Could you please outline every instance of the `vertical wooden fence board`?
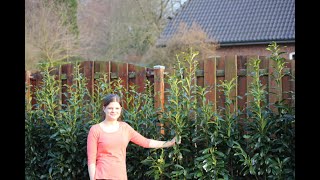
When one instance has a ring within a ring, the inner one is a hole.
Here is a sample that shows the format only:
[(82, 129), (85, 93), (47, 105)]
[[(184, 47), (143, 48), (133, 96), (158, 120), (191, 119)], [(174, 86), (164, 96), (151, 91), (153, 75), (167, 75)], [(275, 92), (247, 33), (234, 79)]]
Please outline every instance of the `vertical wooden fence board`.
[(97, 86), (98, 79), (103, 78), (103, 74), (105, 73), (105, 69), (103, 68), (104, 64), (104, 62), (102, 61), (94, 61), (94, 64), (93, 68), (94, 66), (93, 77), (94, 75), (93, 81), (94, 85), (93, 83), (93, 94), (96, 94), (97, 92), (98, 87)]
[(102, 77), (101, 74), (101, 70), (100, 72), (101, 67), (100, 67), (102, 62), (100, 61), (93, 61), (94, 65), (93, 68), (94, 66), (94, 73), (93, 71), (94, 79), (94, 84), (96, 84), (96, 80), (101, 77)]
[[(285, 74), (282, 79), (282, 96), (285, 104), (290, 104), (290, 98), (291, 100), (290, 93), (291, 95), (290, 90), (291, 92), (290, 83), (290, 78), (289, 74)], [(285, 63), (286, 61), (285, 68), (291, 69), (291, 65), (290, 60), (286, 60)], [(287, 73), (283, 71), (282, 73)]]
[(119, 63), (119, 67), (118, 71), (119, 69), (118, 74), (120, 79), (121, 77), (122, 81), (122, 85), (127, 91), (128, 89), (128, 78), (129, 80), (128, 75), (128, 63)]
[[(128, 63), (119, 63), (119, 78), (123, 79), (122, 80), (122, 83), (121, 83), (125, 90), (123, 91), (128, 91), (129, 89), (128, 84), (129, 86), (129, 80), (128, 67)], [(127, 103), (123, 104), (123, 106), (126, 110), (127, 107), (127, 104), (125, 104)]]
[(39, 72), (35, 73), (35, 77), (34, 75), (35, 81), (35, 87), (36, 85), (39, 89), (40, 87), (43, 83), (42, 77), (43, 78), (42, 74)]
[(233, 113), (237, 111), (237, 85), (238, 87), (237, 78), (237, 60), (236, 56), (226, 56), (225, 59), (225, 80), (229, 82), (233, 79), (235, 79), (234, 84), (235, 82), (235, 86), (230, 92), (230, 99), (235, 103), (230, 105), (230, 112)]
[[(221, 92), (221, 87), (217, 87), (216, 90), (217, 99), (216, 100), (216, 108), (219, 109), (220, 107), (223, 108), (225, 107), (225, 97), (222, 91)], [(225, 62), (225, 57), (223, 56), (221, 57), (217, 57), (217, 71), (224, 72)], [(224, 73), (221, 75), (217, 74), (217, 86), (221, 84), (225, 79), (225, 73)]]
[(100, 72), (105, 73), (107, 74), (107, 78), (106, 82), (109, 83), (110, 83), (111, 73), (111, 62), (109, 61), (103, 61), (103, 62), (100, 66)]
[(96, 70), (94, 71), (99, 72), (100, 75), (105, 74), (107, 69), (106, 68), (106, 63), (108, 62), (104, 61), (96, 61), (95, 64), (95, 68)]
[[(259, 56), (258, 58), (261, 60), (260, 65), (260, 70), (264, 70), (263, 73), (267, 73), (261, 76), (260, 77), (261, 84), (263, 85), (265, 89), (263, 89), (267, 91), (269, 87), (268, 78), (269, 78), (268, 73), (269, 62), (270, 60), (264, 56)], [(269, 94), (266, 94), (267, 101), (268, 103), (268, 100)]]
[[(71, 64), (64, 64), (61, 68), (61, 73), (65, 75), (66, 79), (65, 79), (61, 81), (62, 85), (62, 93), (66, 93), (69, 94), (68, 89), (67, 85), (68, 86), (72, 86), (73, 82), (73, 65)], [(62, 95), (62, 103), (65, 104), (66, 104), (66, 101), (68, 97), (67, 97), (64, 95)]]
[(203, 76), (197, 76), (197, 71), (200, 66), (201, 70), (203, 70), (203, 65), (202, 68), (200, 64), (204, 65), (202, 64), (204, 63), (199, 62), (198, 58), (196, 58), (193, 60), (198, 62), (198, 68), (196, 67), (194, 68), (193, 66), (188, 68), (193, 68), (190, 70), (194, 72), (191, 75), (190, 73), (191, 81), (190, 88), (191, 92), (190, 92), (191, 94), (189, 95), (194, 96), (189, 100), (192, 101), (197, 101), (196, 97), (192, 94), (194, 89), (196, 89), (196, 85), (201, 85), (201, 83), (203, 87)]
[(110, 64), (110, 82), (112, 83), (112, 88), (114, 89), (115, 84), (111, 82), (117, 81), (116, 80), (119, 78), (118, 73), (118, 64), (117, 62), (113, 62), (113, 60)]
[(62, 84), (61, 73), (62, 75), (61, 68), (61, 64), (56, 70), (55, 81), (56, 79), (59, 83), (60, 90), (59, 91), (59, 103), (61, 106), (63, 98), (61, 97), (63, 96), (62, 93)]
[(278, 86), (273, 75), (275, 72), (274, 66), (276, 65), (275, 61), (271, 60), (269, 62), (269, 90), (268, 88), (269, 95), (269, 99), (270, 107), (275, 113), (276, 109), (274, 103), (281, 99), (282, 99), (282, 82), (280, 85), (280, 89)]
[[(127, 72), (127, 91), (129, 92), (134, 89), (136, 93), (138, 91), (138, 87), (136, 83), (135, 82), (137, 77), (135, 76), (131, 76), (130, 78), (130, 74), (131, 74), (135, 73), (136, 69), (136, 66), (133, 64), (127, 64), (128, 69)], [(129, 103), (127, 101), (126, 105), (129, 106), (133, 106), (134, 104), (134, 100)], [(128, 94), (127, 95), (127, 96), (131, 95), (135, 96), (135, 94), (130, 93)]]
[(154, 69), (152, 68), (146, 68), (146, 72), (147, 80), (152, 84), (154, 84)]
[[(25, 94), (25, 101), (27, 101), (28, 102), (28, 106), (29, 105), (29, 101), (31, 103), (30, 101), (32, 100), (31, 93), (31, 84), (30, 80), (31, 72), (29, 71), (25, 71), (25, 87), (26, 85), (25, 89), (26, 87)], [(28, 110), (32, 108), (29, 106), (27, 107)]]
[(293, 93), (291, 96), (292, 100), (291, 99), (291, 104), (294, 108), (295, 106), (295, 61), (294, 59), (291, 63), (291, 72), (290, 70), (291, 76), (290, 80), (291, 90)]
[(83, 63), (82, 61), (83, 73), (84, 75), (87, 79), (87, 88), (90, 94), (92, 95), (93, 91), (94, 76), (93, 72), (94, 74), (94, 66), (93, 61), (84, 61)]
[(213, 111), (216, 111), (216, 58), (214, 57), (210, 57), (212, 58), (205, 59), (204, 62), (204, 86), (209, 88), (209, 92), (206, 94), (206, 98), (209, 102), (213, 103)]
[(146, 69), (145, 67), (137, 66), (136, 65), (135, 72), (136, 76), (135, 79), (135, 83), (138, 87), (138, 92), (141, 93), (145, 91), (144, 87), (146, 83), (145, 83), (147, 79), (146, 76)]
[[(117, 62), (118, 69), (117, 67), (118, 73), (118, 78), (121, 79), (121, 84), (124, 89), (123, 90), (122, 94), (125, 96), (126, 96), (126, 92), (128, 89), (128, 65), (127, 63), (119, 62), (118, 64)], [(126, 103), (122, 103), (124, 108), (126, 109), (127, 108), (126, 105), (127, 105)]]
[(31, 72), (29, 71), (25, 71), (25, 84), (26, 92), (25, 93), (26, 99), (29, 99), (30, 97), (30, 88), (31, 84), (30, 80), (31, 76), (30, 78), (31, 74)]
[(136, 73), (134, 77), (130, 77), (130, 73), (131, 74), (136, 72), (136, 66), (132, 64), (128, 64), (128, 88), (129, 90), (131, 86), (137, 86), (138, 89), (138, 87), (136, 83), (135, 84), (136, 80)]
[(66, 74), (67, 82), (67, 83), (70, 87), (73, 83), (74, 74), (72, 73), (74, 73), (73, 70), (74, 67), (73, 64), (68, 64), (64, 65), (64, 73)]
[(253, 66), (249, 64), (255, 59), (259, 57), (255, 56), (248, 56), (247, 59), (247, 94), (248, 92), (246, 100), (247, 106), (247, 107), (252, 105), (249, 104), (253, 101), (253, 96), (249, 93), (251, 89), (251, 87), (250, 87), (253, 82), (253, 78), (251, 73), (254, 71)]
[[(42, 79), (43, 78), (40, 72), (37, 72), (33, 74), (33, 80), (30, 82), (32, 82), (31, 85), (32, 83), (31, 91), (33, 92), (31, 98), (32, 96), (32, 104), (36, 104), (37, 102), (35, 98), (35, 94), (34, 94), (37, 89), (40, 89), (42, 84), (43, 84)], [(34, 107), (33, 108), (34, 110)]]
[(59, 80), (60, 78), (60, 73), (59, 75), (60, 69), (60, 65), (55, 67), (49, 68), (49, 73), (52, 77), (53, 75), (55, 80)]
[[(199, 76), (197, 77), (196, 75), (196, 84), (199, 86), (203, 87), (204, 85), (204, 76)], [(199, 64), (198, 65), (198, 69), (200, 70), (204, 70), (204, 61), (202, 60), (198, 60)]]
[[(238, 96), (243, 97), (239, 99), (238, 100), (238, 108), (241, 112), (242, 111), (246, 108), (246, 103), (245, 105), (246, 99), (247, 85), (247, 81), (246, 74), (242, 75), (241, 73), (240, 75), (241, 70), (245, 70), (247, 69), (246, 65), (247, 61), (247, 57), (245, 56), (237, 56), (237, 66), (238, 70), (237, 70), (239, 75), (238, 76)], [(244, 116), (245, 118), (245, 113)]]
[(246, 65), (247, 61), (247, 57), (245, 56), (236, 56), (237, 66), (237, 73), (238, 77), (237, 79), (238, 83), (237, 87), (238, 91), (237, 94), (242, 98), (238, 98), (237, 102), (238, 107), (236, 108), (243, 114), (240, 114), (239, 123), (240, 124), (239, 128), (244, 129), (245, 125), (245, 121), (244, 120), (246, 117), (245, 109), (246, 107), (246, 100), (247, 84), (247, 80), (245, 72), (246, 68), (247, 69)]
[[(169, 98), (167, 98), (169, 94), (168, 91), (169, 89), (170, 91), (170, 83), (169, 85), (168, 80), (169, 76), (172, 76), (173, 75), (175, 71), (174, 69), (169, 67), (170, 68), (166, 68), (165, 66), (164, 81), (164, 101), (165, 105), (168, 101), (166, 100)], [(165, 106), (164, 109), (165, 111)]]
[(63, 103), (62, 102), (62, 90), (61, 85), (62, 87), (61, 80), (61, 76), (60, 78), (61, 71), (61, 67), (59, 64), (58, 66), (50, 68), (49, 67), (49, 72), (50, 76), (54, 76), (53, 77), (56, 82), (56, 83), (60, 83), (58, 85), (59, 89), (57, 93), (58, 94), (59, 104)]

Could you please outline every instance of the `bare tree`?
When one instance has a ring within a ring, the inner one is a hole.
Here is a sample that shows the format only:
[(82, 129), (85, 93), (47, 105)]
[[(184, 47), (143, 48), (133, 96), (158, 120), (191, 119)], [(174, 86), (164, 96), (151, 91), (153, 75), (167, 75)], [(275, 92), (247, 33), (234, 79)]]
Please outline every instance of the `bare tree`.
[(83, 50), (80, 55), (87, 60), (101, 60), (106, 59), (105, 57), (107, 50), (110, 46), (111, 38), (112, 38), (111, 33), (111, 23), (113, 16), (114, 11), (118, 10), (118, 1), (111, 0), (105, 1), (107, 0), (96, 0), (92, 1), (88, 0), (83, 0), (79, 2), (78, 11), (78, 23), (80, 34), (80, 45)]
[[(164, 0), (107, 0), (81, 0), (79, 6), (78, 13), (78, 25), (80, 30), (81, 44), (82, 48), (87, 48), (83, 52), (82, 56), (88, 59), (95, 60), (123, 60), (128, 55), (137, 55), (142, 56), (155, 42), (167, 22), (167, 17), (171, 16), (173, 9), (179, 7), (178, 1), (180, 3), (182, 1)], [(173, 7), (174, 3), (178, 5)]]
[(26, 0), (25, 4), (25, 59), (26, 69), (31, 70), (35, 70), (36, 64), (41, 61), (46, 61), (52, 64), (58, 62), (70, 60), (70, 58), (78, 56), (78, 39), (75, 34), (70, 32), (70, 27), (63, 18), (62, 14), (67, 9), (62, 5), (56, 4), (52, 1), (32, 0)]
[(141, 63), (151, 67), (158, 64), (164, 65), (167, 67), (172, 67), (175, 61), (176, 55), (180, 52), (188, 52), (190, 48), (196, 51), (200, 51), (199, 57), (202, 58), (214, 55), (215, 52), (219, 45), (217, 42), (207, 43), (207, 34), (203, 31), (201, 27), (195, 23), (188, 27), (186, 23), (180, 23), (178, 29), (174, 35), (167, 41), (165, 47), (158, 47), (154, 45), (145, 55), (142, 60)]
[(69, 30), (75, 25), (66, 23), (65, 17), (67, 9), (64, 4), (54, 3), (54, 0), (26, 0), (25, 3), (25, 55), (26, 69), (34, 69), (35, 65), (40, 61), (47, 61), (51, 63), (71, 60), (75, 57), (81, 57), (86, 60), (123, 60), (126, 56), (131, 54), (142, 56), (148, 49), (154, 45), (157, 38), (167, 22), (167, 18), (171, 16), (176, 9), (182, 5), (183, 0), (105, 0), (79, 0), (77, 23), (79, 30), (79, 37)]

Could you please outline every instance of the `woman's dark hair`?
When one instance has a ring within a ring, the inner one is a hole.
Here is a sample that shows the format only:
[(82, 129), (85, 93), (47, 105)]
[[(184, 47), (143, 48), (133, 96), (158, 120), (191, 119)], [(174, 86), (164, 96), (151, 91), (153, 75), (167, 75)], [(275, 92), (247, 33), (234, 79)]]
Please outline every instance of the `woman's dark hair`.
[(106, 95), (103, 99), (102, 103), (104, 107), (108, 105), (112, 102), (118, 102), (121, 106), (121, 101), (120, 97), (116, 94), (110, 94)]
[[(110, 94), (106, 95), (103, 99), (102, 102), (103, 107), (109, 106), (108, 105), (112, 102), (117, 102), (121, 105), (119, 106), (123, 106), (121, 104), (121, 100), (119, 95), (115, 94)], [(102, 109), (102, 122), (105, 118), (105, 113)], [(118, 119), (118, 121), (122, 121), (121, 119), (121, 115)]]

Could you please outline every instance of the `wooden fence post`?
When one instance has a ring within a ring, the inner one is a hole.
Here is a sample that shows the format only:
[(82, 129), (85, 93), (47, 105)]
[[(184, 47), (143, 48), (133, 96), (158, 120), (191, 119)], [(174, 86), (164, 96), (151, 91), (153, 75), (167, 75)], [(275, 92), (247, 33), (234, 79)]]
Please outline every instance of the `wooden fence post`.
[[(155, 99), (154, 103), (155, 109), (159, 110), (158, 111), (158, 113), (160, 116), (162, 111), (163, 113), (164, 108), (164, 72), (165, 66), (157, 65), (158, 66), (154, 66), (154, 101)], [(161, 127), (161, 133), (164, 134), (163, 125), (164, 124), (159, 124)]]
[(25, 74), (25, 84), (26, 88), (25, 97), (25, 102), (26, 100), (28, 105), (27, 108), (28, 110), (31, 109), (31, 106), (29, 106), (29, 101), (31, 101), (31, 91), (30, 86), (31, 84), (30, 79), (31, 73), (30, 71), (26, 71)]

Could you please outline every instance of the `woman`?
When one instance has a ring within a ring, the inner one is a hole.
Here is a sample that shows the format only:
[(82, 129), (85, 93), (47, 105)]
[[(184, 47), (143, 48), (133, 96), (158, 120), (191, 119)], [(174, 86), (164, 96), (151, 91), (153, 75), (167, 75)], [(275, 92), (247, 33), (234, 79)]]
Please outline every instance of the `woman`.
[(176, 142), (174, 137), (171, 141), (160, 141), (146, 138), (133, 129), (130, 125), (125, 122), (118, 120), (121, 114), (122, 108), (120, 104), (120, 97), (115, 94), (108, 94), (103, 100), (103, 110), (105, 114), (105, 119), (101, 122), (92, 126), (89, 131), (87, 141), (87, 152), (88, 168), (90, 180), (105, 179), (127, 180), (126, 161), (126, 150), (127, 146), (130, 141), (144, 148), (159, 148), (172, 147)]

